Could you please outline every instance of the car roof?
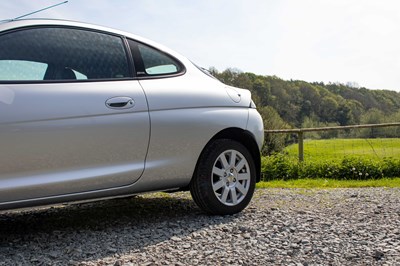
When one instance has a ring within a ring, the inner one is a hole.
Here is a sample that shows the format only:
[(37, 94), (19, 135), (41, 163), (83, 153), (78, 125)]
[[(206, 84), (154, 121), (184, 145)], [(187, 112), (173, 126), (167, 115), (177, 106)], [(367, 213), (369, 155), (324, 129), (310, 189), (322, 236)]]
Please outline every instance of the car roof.
[(43, 25), (56, 26), (58, 25), (63, 26), (70, 26), (77, 27), (88, 28), (120, 34), (126, 35), (128, 33), (120, 31), (110, 28), (98, 25), (87, 23), (69, 20), (53, 19), (20, 19), (16, 20), (10, 19), (12, 20), (5, 20), (1, 21), (0, 28), (1, 31), (9, 29), (14, 29), (23, 27), (34, 26), (39, 26)]

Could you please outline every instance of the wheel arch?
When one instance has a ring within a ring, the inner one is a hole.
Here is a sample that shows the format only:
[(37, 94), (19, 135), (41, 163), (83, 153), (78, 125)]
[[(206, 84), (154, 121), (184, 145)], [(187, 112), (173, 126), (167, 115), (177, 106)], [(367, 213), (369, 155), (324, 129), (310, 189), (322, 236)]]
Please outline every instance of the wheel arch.
[[(238, 128), (228, 128), (221, 131), (214, 135), (203, 149), (201, 155), (205, 148), (213, 141), (219, 139), (229, 139), (234, 140), (240, 143), (246, 147), (249, 151), (254, 161), (256, 169), (256, 182), (259, 182), (261, 179), (261, 155), (256, 141), (252, 133), (246, 130)], [(197, 160), (196, 167), (196, 171), (199, 163)]]

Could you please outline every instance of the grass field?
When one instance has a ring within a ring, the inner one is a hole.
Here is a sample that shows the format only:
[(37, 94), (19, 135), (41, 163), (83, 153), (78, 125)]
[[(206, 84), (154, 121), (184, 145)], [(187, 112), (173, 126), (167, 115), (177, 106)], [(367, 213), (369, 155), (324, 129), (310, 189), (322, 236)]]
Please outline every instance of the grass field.
[[(316, 180), (321, 178), (324, 180), (331, 180), (352, 181), (350, 180), (365, 181), (383, 180), (386, 178), (395, 178), (400, 177), (400, 139), (396, 138), (391, 138), (387, 139), (339, 139), (317, 140), (308, 140), (304, 142), (304, 162), (298, 162), (298, 150), (297, 143), (288, 147), (281, 153), (262, 158), (262, 169), (263, 181), (270, 181), (291, 180)], [(335, 183), (331, 184), (324, 181), (322, 183), (329, 187), (341, 187)], [(365, 183), (361, 186), (384, 186), (371, 182), (367, 184)], [(352, 183), (344, 183), (343, 187), (348, 187)], [(302, 186), (301, 184), (293, 183), (293, 187)], [(321, 180), (310, 186), (315, 187)], [(358, 182), (355, 186), (359, 186)]]
[[(315, 140), (304, 140), (304, 160), (322, 160), (326, 161), (333, 160), (340, 160), (344, 157), (349, 156), (361, 156), (365, 159), (372, 159), (380, 160), (386, 158), (400, 158), (400, 138), (389, 138), (381, 139), (337, 139)], [(298, 146), (296, 143), (285, 148), (285, 152), (287, 152), (289, 156), (298, 157)]]

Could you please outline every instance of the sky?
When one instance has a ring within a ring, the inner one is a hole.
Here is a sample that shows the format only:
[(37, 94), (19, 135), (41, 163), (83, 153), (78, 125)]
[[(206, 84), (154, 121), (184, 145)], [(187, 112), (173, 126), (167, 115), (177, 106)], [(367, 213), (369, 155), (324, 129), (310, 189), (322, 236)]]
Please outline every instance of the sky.
[[(220, 71), (231, 68), (262, 75), (275, 75), (283, 79), (304, 80), (310, 82), (330, 82), (351, 83), (371, 89), (383, 89), (400, 91), (400, 0), (210, 0), (165, 0), (70, 0), (68, 3), (29, 17), (52, 18), (74, 20), (97, 24), (130, 32), (153, 40), (163, 44), (184, 55), (197, 64), (205, 68), (214, 67)], [(12, 18), (64, 1), (62, 0), (0, 0), (0, 20)]]

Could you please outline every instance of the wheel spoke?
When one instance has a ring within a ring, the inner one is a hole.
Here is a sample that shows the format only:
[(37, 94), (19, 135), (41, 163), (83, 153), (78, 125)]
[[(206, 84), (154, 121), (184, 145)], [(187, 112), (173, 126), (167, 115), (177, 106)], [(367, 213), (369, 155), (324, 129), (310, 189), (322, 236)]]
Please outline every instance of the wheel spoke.
[(226, 203), (227, 198), (229, 193), (229, 188), (225, 187), (222, 194), (221, 199), (222, 202), (225, 203)]
[(244, 185), (239, 182), (236, 183), (236, 188), (238, 189), (241, 194), (242, 192), (242, 195), (245, 195), (247, 192), (247, 190), (244, 186)]
[(243, 158), (241, 158), (241, 159), (235, 167), (238, 172), (245, 166), (246, 162), (247, 161)]
[(222, 165), (224, 169), (228, 169), (229, 168), (229, 164), (226, 159), (226, 158), (224, 153), (219, 156), (219, 157), (221, 161)]
[(248, 173), (239, 173), (237, 179), (240, 181), (245, 180), (249, 180), (250, 178), (250, 174)]
[(237, 196), (236, 189), (237, 188), (233, 187), (230, 189), (232, 202), (233, 204), (237, 204), (237, 200), (238, 200)]
[(223, 180), (219, 180), (218, 182), (212, 184), (214, 192), (218, 190), (224, 186), (224, 184)]
[(216, 176), (223, 177), (224, 175), (224, 170), (214, 166), (213, 169), (213, 174), (218, 175)]
[(229, 166), (231, 167), (235, 167), (236, 158), (237, 156), (237, 152), (233, 150), (232, 149), (230, 158), (230, 162)]

